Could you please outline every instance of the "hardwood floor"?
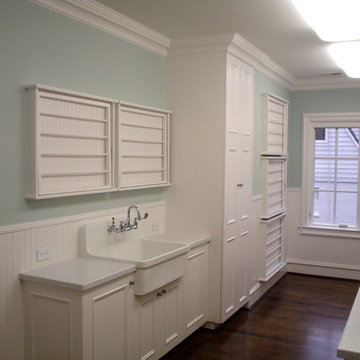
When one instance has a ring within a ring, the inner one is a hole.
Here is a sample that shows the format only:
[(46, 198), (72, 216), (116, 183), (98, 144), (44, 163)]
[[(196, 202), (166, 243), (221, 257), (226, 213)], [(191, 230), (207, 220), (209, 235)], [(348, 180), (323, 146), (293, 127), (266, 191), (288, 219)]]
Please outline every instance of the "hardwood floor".
[(334, 279), (291, 274), (287, 274), (251, 311), (241, 310), (215, 331), (200, 329), (168, 354), (161, 359), (166, 360), (251, 360), (328, 360), (337, 359), (336, 350), (353, 302), (359, 286), (359, 282), (339, 279)]

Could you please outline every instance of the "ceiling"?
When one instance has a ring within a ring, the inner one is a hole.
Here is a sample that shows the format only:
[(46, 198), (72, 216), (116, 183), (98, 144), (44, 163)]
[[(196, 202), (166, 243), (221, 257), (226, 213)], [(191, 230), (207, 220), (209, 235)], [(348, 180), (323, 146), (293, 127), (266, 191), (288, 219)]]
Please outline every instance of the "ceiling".
[(328, 43), (321, 41), (313, 31), (299, 15), (290, 0), (96, 0), (102, 4), (111, 8), (172, 39), (196, 36), (229, 33), (237, 33), (249, 41), (256, 47), (268, 55), (271, 59), (298, 79), (312, 79), (321, 77), (325, 74), (342, 72), (328, 54), (327, 49)]

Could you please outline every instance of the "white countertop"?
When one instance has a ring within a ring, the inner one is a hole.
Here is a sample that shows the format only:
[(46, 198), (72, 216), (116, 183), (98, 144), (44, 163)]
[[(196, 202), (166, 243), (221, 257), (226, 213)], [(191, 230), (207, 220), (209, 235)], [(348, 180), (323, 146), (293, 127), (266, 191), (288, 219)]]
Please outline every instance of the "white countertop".
[(338, 346), (337, 352), (337, 356), (344, 359), (349, 360), (360, 360), (360, 288), (355, 300), (347, 322), (340, 342)]
[(191, 247), (189, 248), (191, 249), (201, 245), (205, 244), (211, 241), (211, 239), (210, 235), (202, 234), (192, 234), (180, 233), (176, 234), (172, 233), (166, 234), (168, 233), (163, 233), (165, 234), (155, 235), (147, 238), (154, 240), (164, 241), (168, 241), (187, 244)]
[(20, 273), (19, 276), (20, 279), (44, 284), (72, 289), (81, 291), (85, 291), (102, 284), (135, 271), (136, 269), (135, 265), (114, 261), (102, 260), (100, 259), (84, 258), (79, 257), (51, 265)]

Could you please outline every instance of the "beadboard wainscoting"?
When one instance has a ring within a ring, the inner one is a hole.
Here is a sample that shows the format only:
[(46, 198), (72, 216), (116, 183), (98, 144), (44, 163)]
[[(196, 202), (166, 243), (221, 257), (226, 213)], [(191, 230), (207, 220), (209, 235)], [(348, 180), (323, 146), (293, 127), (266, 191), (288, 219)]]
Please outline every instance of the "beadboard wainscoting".
[[(1, 360), (24, 360), (23, 345), (23, 312), (21, 284), (18, 278), (18, 273), (73, 258), (78, 256), (78, 235), (79, 227), (84, 223), (109, 220), (111, 224), (111, 217), (115, 215), (117, 223), (120, 218), (126, 218), (126, 208), (124, 207), (79, 215), (70, 217), (22, 224), (12, 226), (0, 227), (0, 356)], [(138, 204), (142, 212), (149, 212), (149, 218), (138, 225), (142, 234), (156, 234), (164, 231), (164, 213), (165, 203), (161, 201), (156, 203)], [(36, 251), (40, 248), (49, 248), (50, 258), (44, 261), (37, 262)]]
[(301, 189), (297, 188), (289, 188), (288, 191), (288, 238), (287, 261), (287, 271), (307, 274), (354, 279), (360, 280), (360, 239), (357, 238), (335, 237), (306, 234), (301, 234), (299, 227), (301, 220)]

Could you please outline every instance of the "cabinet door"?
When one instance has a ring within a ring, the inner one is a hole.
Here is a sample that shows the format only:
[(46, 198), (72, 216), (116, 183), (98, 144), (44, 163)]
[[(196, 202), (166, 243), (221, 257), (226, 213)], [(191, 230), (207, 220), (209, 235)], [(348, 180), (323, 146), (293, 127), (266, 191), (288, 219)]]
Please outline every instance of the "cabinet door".
[(159, 313), (161, 310), (161, 318), (162, 328), (160, 344), (161, 348), (161, 354), (164, 354), (177, 344), (179, 343), (182, 332), (182, 304), (183, 290), (182, 278), (162, 288), (161, 294), (158, 298)]
[(191, 333), (199, 327), (206, 321), (207, 303), (208, 272), (208, 245), (204, 245), (195, 248), (188, 253), (188, 264), (187, 273), (185, 276), (184, 305), (184, 326), (187, 332)]
[(158, 359), (176, 345), (177, 345), (182, 338), (181, 333), (182, 329), (181, 324), (182, 319), (181, 315), (182, 307), (182, 291), (183, 287), (180, 279), (146, 295), (142, 296), (137, 296), (135, 302), (135, 330), (134, 334), (135, 352), (134, 359), (144, 360), (149, 359)]
[(159, 340), (161, 336), (161, 313), (159, 313), (158, 298), (161, 293), (155, 291), (143, 296), (137, 296), (135, 302), (135, 314), (134, 351), (135, 355), (134, 358), (139, 360), (154, 359), (159, 357)]
[[(130, 284), (131, 279), (127, 278), (123, 280), (101, 288), (91, 293), (86, 296), (84, 312), (84, 332), (88, 341), (84, 358), (98, 360), (118, 360), (131, 359), (131, 347), (128, 341), (132, 338), (128, 336), (131, 331), (132, 321), (132, 300), (134, 296), (132, 288)], [(88, 346), (92, 343), (92, 346)]]
[(246, 274), (246, 262), (248, 249), (250, 200), (252, 184), (252, 126), (253, 70), (234, 57), (228, 54), (227, 63), (227, 88), (226, 111), (226, 136), (225, 153), (224, 228), (222, 268), (222, 290), (221, 309), (222, 321), (224, 321), (242, 306), (246, 300), (247, 289)]

